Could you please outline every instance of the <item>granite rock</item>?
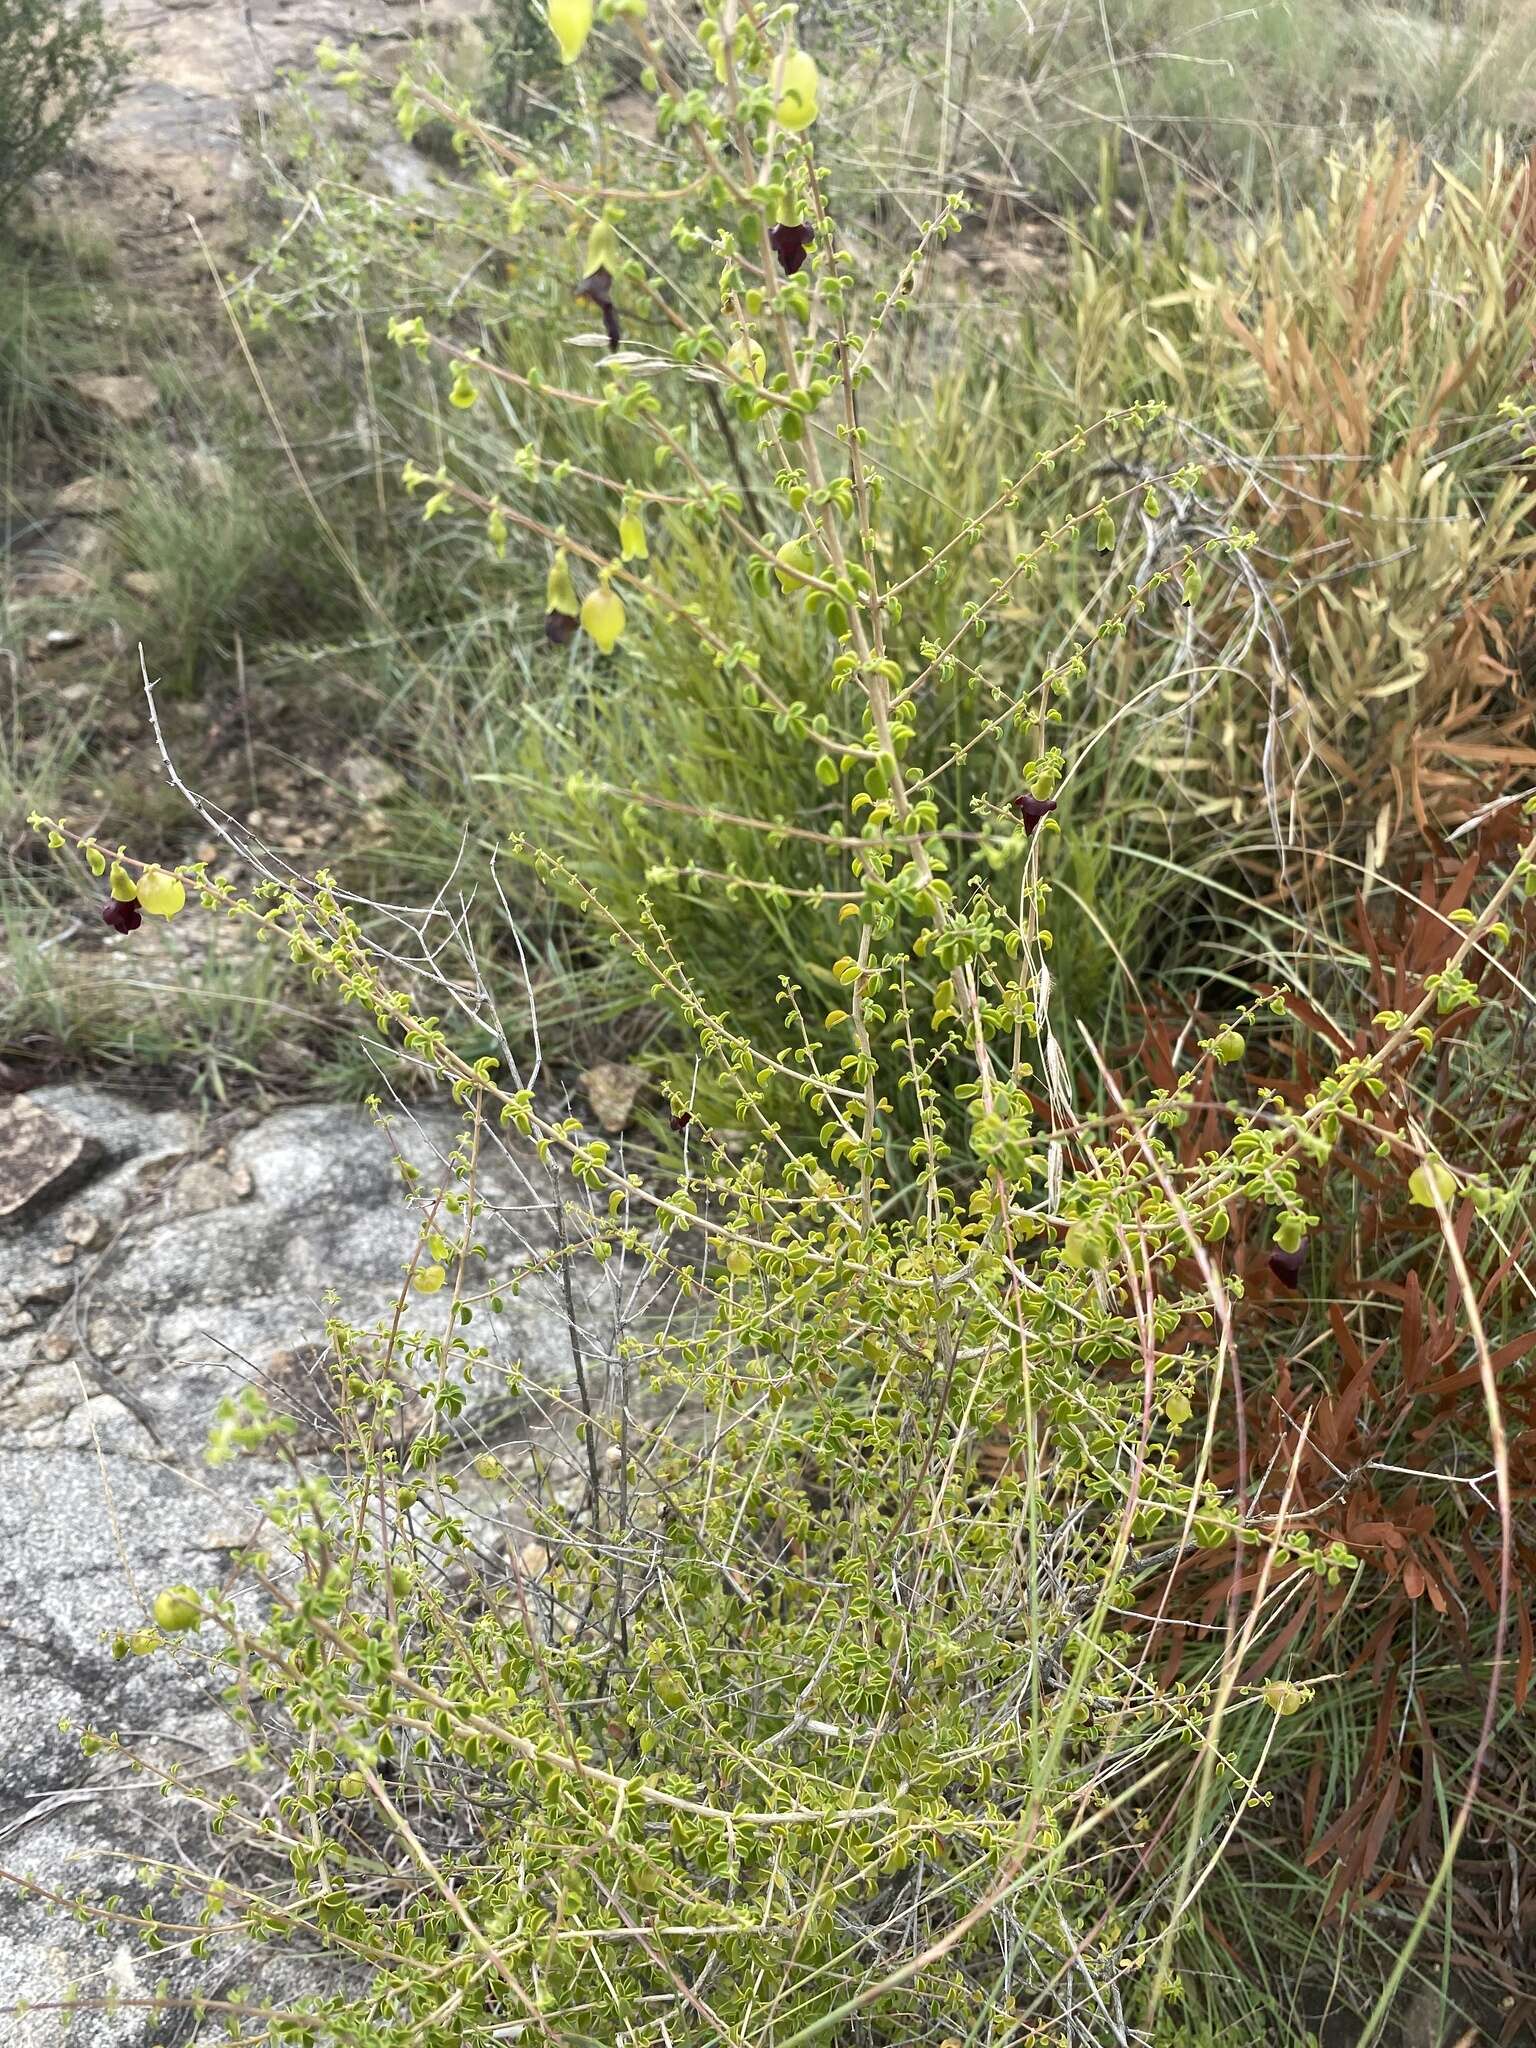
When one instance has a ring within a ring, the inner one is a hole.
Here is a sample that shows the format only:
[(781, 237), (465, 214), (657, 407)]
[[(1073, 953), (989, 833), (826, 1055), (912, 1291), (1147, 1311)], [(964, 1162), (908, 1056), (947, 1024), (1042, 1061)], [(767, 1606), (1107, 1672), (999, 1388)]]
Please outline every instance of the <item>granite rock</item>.
[(33, 1097), (19, 1096), (0, 1106), (0, 1225), (17, 1222), (49, 1200), (60, 1198), (87, 1173), (102, 1154), (95, 1136), (53, 1115)]
[[(0, 1866), (60, 1896), (147, 1898), (144, 1858), (172, 1861), (203, 1824), (195, 1809), (128, 1775), (121, 1755), (82, 1756), (81, 1729), (122, 1733), (141, 1754), (181, 1757), (203, 1777), (227, 1767), (241, 1744), (195, 1657), (113, 1655), (113, 1638), (144, 1626), (156, 1590), (183, 1581), (204, 1585), (227, 1571), (231, 1549), (256, 1532), (275, 1469), (249, 1457), (211, 1468), (204, 1455), (216, 1403), (253, 1381), (299, 1416), (301, 1456), (327, 1455), (327, 1317), (387, 1333), (421, 1229), (403, 1159), (428, 1190), (442, 1181), (462, 1125), (446, 1110), (398, 1117), (386, 1132), (362, 1110), (319, 1106), (212, 1122), (73, 1086), (36, 1090), (23, 1117), (44, 1120), (75, 1160), (68, 1203), (38, 1203), (0, 1232)], [(573, 1353), (563, 1278), (543, 1270), (558, 1239), (557, 1205), (574, 1194), (525, 1148), (482, 1137), (475, 1182), (486, 1206), (477, 1228), (496, 1276), (515, 1276), (459, 1423), (462, 1464), (488, 1445), (514, 1456), (568, 1405)], [(132, 1939), (103, 1939), (33, 1893), (0, 1880), (0, 2013), (26, 1999), (39, 2008), (0, 2021), (6, 2048), (149, 2048), (171, 2021), (130, 2002), (168, 1973)], [(618, 1329), (644, 1312), (649, 1280), (621, 1257), (571, 1270), (569, 1295), (588, 1384), (601, 1391)], [(205, 1964), (172, 1967), (173, 1990), (250, 1979), (266, 1994), (293, 1975), (291, 1957), (231, 1957), (218, 1947)], [(116, 2013), (80, 2011), (65, 2028), (56, 2006), (76, 1985), (85, 1996), (123, 1995)], [(437, 1328), (448, 1298), (407, 1295), (407, 1322)]]

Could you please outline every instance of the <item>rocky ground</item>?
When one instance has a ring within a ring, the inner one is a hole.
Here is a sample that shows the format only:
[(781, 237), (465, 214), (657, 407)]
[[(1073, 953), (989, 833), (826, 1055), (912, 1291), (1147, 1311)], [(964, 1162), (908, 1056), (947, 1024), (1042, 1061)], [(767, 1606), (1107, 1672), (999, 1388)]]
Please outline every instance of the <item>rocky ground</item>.
[[(324, 1461), (330, 1432), (323, 1329), (329, 1314), (367, 1325), (391, 1310), (419, 1230), (392, 1147), (416, 1163), (428, 1185), (458, 1127), (444, 1111), (398, 1118), (387, 1134), (362, 1110), (307, 1106), (204, 1125), (182, 1109), (150, 1109), (82, 1087), (50, 1087), (0, 1108), (0, 1866), (60, 1896), (120, 1894), (129, 1906), (146, 1896), (140, 1863), (185, 1852), (189, 1814), (136, 1782), (122, 1758), (84, 1761), (77, 1736), (87, 1724), (124, 1733), (144, 1755), (180, 1760), (212, 1778), (240, 1746), (217, 1701), (189, 1663), (112, 1656), (113, 1636), (144, 1625), (154, 1592), (171, 1583), (216, 1581), (261, 1524), (260, 1496), (275, 1470), (247, 1460), (211, 1468), (203, 1454), (219, 1397), (256, 1383), (300, 1420), (303, 1455)], [(118, 2012), (77, 2016), (66, 2032), (55, 2009), (0, 2019), (6, 2048), (131, 2048), (191, 2038), (132, 2004), (153, 1988), (132, 1939), (104, 1940), (11, 1884), (0, 1883), (0, 2007), (118, 1993)], [(524, 1154), (504, 1153), (489, 1167), (487, 1231), (512, 1265), (555, 1241), (554, 1182)], [(570, 1384), (569, 1329), (555, 1282), (536, 1277), (501, 1319), (493, 1356), (549, 1389)], [(462, 1463), (488, 1445), (509, 1456), (543, 1425), (537, 1405), (508, 1398), (505, 1374), (485, 1370), (466, 1422)], [(622, 1280), (576, 1281), (584, 1353), (598, 1375), (634, 1299)], [(202, 1966), (175, 1965), (172, 1982), (211, 1990), (248, 1973), (221, 1956)], [(297, 1966), (262, 1961), (262, 1987), (270, 1994)]]
[(482, 0), (106, 0), (106, 14), (134, 58), (128, 87), (107, 120), (88, 135), (76, 161), (46, 187), (54, 204), (99, 209), (123, 239), (136, 271), (172, 287), (208, 287), (208, 265), (198, 239), (219, 254), (241, 233), (241, 211), (257, 179), (267, 122), (289, 76), (311, 79), (315, 50), (326, 40), (344, 50), (353, 43), (374, 57), (423, 33), (444, 31), (483, 12)]

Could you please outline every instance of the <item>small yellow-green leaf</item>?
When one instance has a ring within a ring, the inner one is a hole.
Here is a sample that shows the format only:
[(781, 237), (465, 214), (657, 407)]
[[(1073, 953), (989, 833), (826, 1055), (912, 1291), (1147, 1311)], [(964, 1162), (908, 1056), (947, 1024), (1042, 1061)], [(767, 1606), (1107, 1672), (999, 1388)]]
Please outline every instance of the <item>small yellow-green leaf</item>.
[(1101, 1270), (1109, 1264), (1113, 1249), (1109, 1235), (1102, 1225), (1087, 1219), (1078, 1219), (1069, 1226), (1063, 1243), (1062, 1254), (1066, 1264), (1078, 1270)]

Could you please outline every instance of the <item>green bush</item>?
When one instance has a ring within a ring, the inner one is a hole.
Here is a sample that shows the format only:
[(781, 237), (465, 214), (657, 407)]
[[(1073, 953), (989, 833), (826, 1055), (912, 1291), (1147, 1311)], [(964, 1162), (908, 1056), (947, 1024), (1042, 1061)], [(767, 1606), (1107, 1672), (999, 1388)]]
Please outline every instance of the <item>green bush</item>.
[[(1251, 1488), (1237, 1416), (1275, 1310), (1235, 1323), (1254, 1265), (1227, 1259), (1228, 1242), (1290, 1258), (1341, 1229), (1323, 1196), (1342, 1137), (1368, 1153), (1377, 1103), (1390, 1103), (1383, 1173), (1422, 1214), (1448, 1290), (1466, 1257), (1502, 1275), (1526, 1180), (1427, 1152), (1411, 1078), (1422, 1046), (1500, 985), (1506, 921), (1536, 889), (1536, 840), (1527, 840), (1433, 922), (1442, 940), (1343, 1058), (1312, 1070), (1304, 1096), (1260, 1083), (1286, 1005), (1266, 1000), (1186, 1050), (1169, 1085), (1122, 1105), (1114, 1126), (1034, 1118), (1013, 1087), (1009, 1021), (996, 1002), (1027, 935), (1005, 915), (967, 963), (969, 1034), (931, 1046), (921, 1018), (875, 999), (953, 930), (940, 898), (898, 938), (879, 887), (859, 892), (858, 927), (885, 933), (861, 999), (866, 1029), (904, 1045), (914, 1086), (937, 1060), (969, 1074), (983, 1107), (966, 1160), (928, 1148), (909, 1215), (888, 1212), (879, 1141), (792, 1153), (766, 1110), (761, 1077), (786, 1052), (744, 1044), (721, 1018), (694, 1012), (701, 1064), (737, 1093), (741, 1137), (726, 1145), (673, 1098), (689, 1149), (680, 1174), (643, 1180), (603, 1141), (415, 1007), (331, 887), (266, 880), (250, 896), (188, 868), (191, 894), (289, 951), (455, 1093), (465, 1125), (440, 1184), (401, 1167), (421, 1224), (398, 1310), (369, 1329), (331, 1323), (336, 1459), (293, 1463), (236, 1586), (164, 1589), (116, 1646), (125, 1658), (198, 1639), (249, 1747), (249, 1794), (171, 1769), (165, 1791), (203, 1807), (222, 1842), (219, 1868), (177, 1867), (176, 1925), (198, 1913), (197, 1954), (225, 1934), (304, 1940), (351, 1968), (348, 1983), (271, 2013), (236, 1994), (219, 2009), (256, 2039), (380, 2048), (408, 2028), (424, 2048), (466, 2048), (531, 2022), (562, 2043), (994, 2043), (1036, 2036), (1097, 2048), (1103, 2011), (1134, 2012), (1152, 2042), (1306, 2038), (1293, 1971), (1321, 1932), (1292, 1848), (1264, 1824), (1267, 1786), (1304, 1780), (1321, 1728), (1353, 1769), (1354, 1693), (1328, 1659), (1294, 1655), (1293, 1608), (1349, 1611), (1370, 1531), (1336, 1535), (1338, 1476), (1322, 1461), (1304, 1510), (1278, 1458)], [(1485, 1774), (1474, 1725), (1448, 1785), (1423, 1911), (1354, 1929), (1329, 1966), (1372, 2041), (1412, 1968)], [(551, 1385), (506, 1365), (498, 1319), (551, 1284), (570, 1287), (571, 1372)], [(1144, 1607), (1181, 1572), (1214, 1604), (1174, 1685), (1154, 1679)], [(294, 1422), (251, 1391), (224, 1406), (210, 1455), (285, 1454)], [(494, 1190), (503, 1154), (516, 1181), (550, 1167), (557, 1230), (511, 1231)], [(1509, 1466), (1487, 1340), (1478, 1339), (1502, 1530), (1512, 1530)], [(588, 1276), (608, 1269), (652, 1311), (596, 1326)], [(124, 854), (112, 888), (174, 913), (175, 885)], [(657, 933), (613, 932), (690, 1007)], [(847, 1121), (847, 1068), (815, 1056), (805, 1079)], [(288, 1870), (248, 1892), (229, 1873), (239, 1843)], [(1254, 1895), (1253, 1864), (1292, 1876), (1284, 1910)], [(505, 1400), (548, 1419), (536, 1440), (491, 1418)], [(57, 848), (106, 866), (92, 840), (38, 819)], [(1505, 1603), (1486, 1682), (1501, 1713), (1500, 1644), (1512, 1640)], [(1184, 1142), (1192, 1116), (1229, 1134), (1204, 1148)], [(126, 1747), (111, 1729), (89, 1729), (87, 1751)], [(138, 1922), (152, 1945), (167, 1938), (156, 1907)]]
[[(1284, 976), (1304, 927), (1325, 951), (1358, 869), (1379, 870), (1400, 830), (1432, 812), (1449, 827), (1499, 788), (1519, 719), (1518, 644), (1536, 578), (1524, 428), (1508, 411), (1529, 349), (1515, 178), (1497, 150), (1463, 183), (1383, 137), (1336, 161), (1325, 196), (1294, 220), (1226, 246), (1180, 202), (1160, 229), (1123, 233), (1104, 209), (1088, 218), (1068, 275), (977, 337), (944, 312), (960, 256), (937, 235), (922, 314), (888, 306), (858, 394), (861, 430), (888, 484), (877, 537), (883, 578), (916, 593), (885, 626), (891, 655), (912, 683), (907, 761), (946, 813), (950, 884), (962, 893), (1014, 859), (1021, 834), (1007, 807), (1036, 758), (1024, 705), (1052, 692), (1060, 742), (1057, 886), (1076, 908), (1050, 959), (1061, 1054), (1076, 1085), (1100, 1085), (1080, 1026), (1109, 1048), (1132, 1038), (1139, 1005)], [(711, 293), (685, 219), (670, 240), (646, 224), (645, 175), (686, 181), (686, 151), (671, 140), (664, 174), (637, 147), (618, 227), (646, 262), (619, 360), (667, 391), (679, 446), (740, 508), (711, 518), (653, 479), (647, 429), (602, 395), (617, 372), (593, 371), (596, 317), (571, 298), (582, 271), (568, 208), (544, 209), (499, 140), (465, 120), (461, 143), (482, 177), (444, 199), (429, 247), (367, 206), (327, 201), (324, 230), (268, 300), (327, 312), (390, 294), (443, 344), (485, 363), (473, 408), (418, 395), (394, 431), (443, 452), (438, 514), (503, 500), (603, 551), (616, 537), (613, 475), (642, 480), (651, 532), (684, 612), (648, 617), (645, 665), (543, 647), (541, 564), (515, 549), (484, 564), (482, 620), (446, 645), (420, 767), (439, 795), (421, 810), (412, 854), (430, 871), (454, 855), (467, 803), (485, 842), (513, 823), (555, 853), (630, 926), (653, 905), (705, 998), (758, 1038), (773, 1033), (783, 976), (832, 1005), (855, 784), (830, 749), (783, 757), (781, 725), (837, 726), (847, 689), (816, 616), (745, 565), (791, 530), (773, 511), (780, 460), (721, 373), (661, 368), (668, 308)], [(627, 955), (569, 942), (564, 1015), (607, 1018), (638, 1039), (657, 1031), (651, 983)], [(688, 622), (691, 607), (752, 650), (782, 713), (753, 704)], [(1256, 913), (1274, 870), (1312, 863), (1304, 904)], [(583, 175), (581, 136), (565, 130), (555, 148), (567, 180)], [(1030, 512), (987, 510), (1027, 473)], [(968, 625), (975, 581), (1007, 592)], [(855, 182), (841, 160), (826, 181), (831, 205)], [(604, 132), (609, 163), (629, 159), (623, 135)], [(1254, 540), (1235, 556), (1223, 537), (1246, 528)]]
[[(648, 620), (653, 661), (668, 682), (656, 702), (633, 688), (633, 661), (626, 646), (606, 665), (543, 647), (543, 561), (488, 547), (481, 585), (490, 604), (446, 645), (418, 766), (442, 777), (419, 823), (434, 866), (467, 800), (491, 837), (504, 819), (564, 856), (627, 922), (653, 897), (706, 996), (755, 1032), (775, 1029), (778, 981), (783, 972), (808, 976), (822, 996), (838, 953), (837, 896), (854, 784), (810, 749), (785, 760), (771, 706), (766, 717), (687, 623), (690, 608), (707, 608), (725, 641), (745, 640), (787, 718), (834, 730), (846, 691), (815, 613), (785, 601), (768, 560), (793, 530), (772, 522), (777, 456), (727, 365), (726, 324), (712, 340), (710, 376), (695, 372), (671, 379), (677, 440), (719, 496), (710, 505), (647, 481), (638, 486), (653, 547), (666, 550), (680, 612)], [(1081, 613), (1102, 586), (1093, 535), (1054, 525), (1087, 469), (1143, 417), (1124, 413), (1098, 431), (1091, 448), (1060, 401), (1026, 411), (992, 391), (978, 414), (967, 375), (926, 375), (904, 403), (883, 388), (911, 358), (924, 321), (893, 303), (861, 371), (864, 430), (889, 468), (893, 485), (881, 510), (882, 572), (895, 582), (922, 576), (921, 602), (887, 622), (893, 655), (918, 675), (930, 664), (922, 646), (957, 640), (918, 688), (913, 755), (939, 777), (954, 832), (955, 886), (985, 876), (1022, 843), (1006, 807), (1031, 763), (1013, 711), (1002, 711), (999, 676), (1075, 670), (1072, 637), (1104, 646), (1119, 628)], [(430, 494), (434, 517), (515, 498), (549, 534), (564, 530), (601, 550), (616, 540), (619, 505), (601, 479), (645, 478), (653, 453), (645, 425), (606, 403), (559, 404), (558, 390), (602, 391), (590, 370), (596, 317), (571, 299), (583, 269), (569, 214), (509, 185), (504, 145), (473, 123), (460, 131), (485, 171), (475, 187), (443, 194), (429, 238), (362, 198), (329, 200), (314, 237), (285, 247), (257, 310), (323, 319), (386, 294), (489, 365), (475, 408), (448, 406), (442, 381), (418, 388), (392, 419), (389, 434), (437, 445), (458, 488)], [(1115, 1000), (1123, 946), (1147, 929), (1163, 877), (1146, 878), (1113, 861), (1102, 834), (1071, 836), (1069, 886), (1088, 904), (1052, 963), (1073, 1015), (1095, 1015)], [(680, 237), (648, 236), (659, 265), (642, 291), (633, 315), (646, 351), (662, 318), (645, 310), (645, 289), (686, 304), (712, 288), (686, 217)], [(577, 947), (569, 1007), (591, 1016), (653, 1008), (623, 957)], [(985, 521), (1001, 477), (1031, 473), (1031, 509), (1046, 525), (1026, 569), (1011, 566), (1021, 549), (1014, 512)], [(975, 574), (1011, 574), (1013, 589), (966, 634), (960, 547)], [(1094, 756), (1088, 805), (1117, 776), (1117, 806), (1136, 801), (1119, 738)], [(490, 694), (485, 678), (508, 678), (499, 721), (469, 712)], [(583, 148), (567, 134), (551, 149), (572, 178), (583, 174)], [(936, 222), (913, 266), (938, 253), (951, 221)], [(1124, 484), (1107, 495), (1118, 507), (1145, 499), (1145, 484)], [(808, 817), (816, 829), (778, 839), (773, 821)], [(685, 149), (645, 177), (682, 177)], [(1052, 475), (1034, 455), (1058, 443)], [(1171, 442), (1158, 475), (1181, 466)], [(493, 373), (515, 362), (519, 383)]]
[(122, 87), (128, 59), (108, 33), (99, 0), (88, 0), (68, 9), (51, 0), (0, 0), (0, 207), (8, 206), (25, 183), (60, 159), (83, 126), (106, 110)]
[[(670, 155), (639, 198), (606, 154), (554, 148), (531, 164), (461, 117), (524, 306), (462, 308), (428, 283), (401, 307), (394, 338), (434, 373), (444, 411), (459, 422), (406, 472), (439, 543), (493, 574), (551, 712), (516, 740), (529, 751), (501, 792), (526, 863), (688, 1044), (661, 1107), (672, 1146), (649, 1172), (523, 1083), (512, 1064), (512, 1020), (458, 922), (403, 987), (391, 963), (426, 951), (414, 924), (397, 946), (328, 871), (309, 885), (268, 873), (250, 894), (189, 866), (177, 880), (40, 818), (53, 845), (153, 918), (187, 894), (256, 929), (438, 1078), (466, 1119), (442, 1184), (404, 1170), (420, 1207), (400, 1314), (330, 1332), (341, 1456), (305, 1467), (268, 1504), (272, 1537), (238, 1590), (164, 1589), (120, 1653), (152, 1655), (205, 1623), (255, 1788), (247, 1795), (172, 1774), (222, 1832), (287, 1858), (252, 1894), (196, 1868), (177, 1874), (217, 1932), (300, 1938), (359, 1969), (304, 2010), (228, 2015), (275, 2041), (463, 2048), (536, 2030), (624, 2047), (1306, 2038), (1300, 1979), (1326, 1902), (1263, 1821), (1275, 1775), (1291, 1789), (1329, 1714), (1354, 1719), (1340, 1675), (1302, 1658), (1288, 1616), (1348, 1607), (1368, 1539), (1314, 1471), (1304, 1514), (1284, 1463), (1290, 1432), (1250, 1405), (1294, 1347), (1273, 1332), (1367, 1158), (1375, 1197), (1417, 1213), (1390, 1254), (1507, 1275), (1529, 1171), (1431, 1119), (1413, 1077), (1442, 1020), (1505, 977), (1536, 842), (1500, 844), (1407, 958), (1386, 1004), (1339, 981), (1327, 1053), (1280, 1086), (1284, 994), (1252, 994), (1183, 1034), (1157, 1086), (1103, 1075), (1102, 1115), (1081, 1109), (1063, 1059), (1055, 970), (1118, 880), (1087, 791), (1135, 763), (1134, 691), (1106, 700), (1091, 686), (1147, 645), (1160, 689), (1186, 660), (1190, 617), (1218, 621), (1254, 551), (1240, 530), (1187, 516), (1198, 484), (1153, 393), (1106, 417), (1011, 403), (1001, 473), (965, 454), (980, 409), (962, 385), (924, 385), (922, 433), (895, 397), (923, 335), (915, 282), (879, 291), (842, 232), (813, 148), (814, 79), (789, 59), (787, 22), (706, 15), (697, 43), (661, 55), (636, 23)], [(1328, 1965), (1377, 2040), (1487, 1780), (1485, 1746), (1459, 1751), (1437, 1858), (1408, 1914), (1334, 1943)], [(571, 1369), (555, 1386), (497, 1358), (498, 1320), (522, 1289), (565, 1291)], [(1498, 1398), (1508, 1359), (1480, 1341), (1474, 1372), (1487, 1417), (1495, 1512), (1478, 1527), (1513, 1540), (1509, 1451)], [(556, 1172), (552, 1235), (506, 1236), (495, 1155)], [(1150, 1593), (1190, 1581), (1196, 1640), (1175, 1680), (1152, 1664)], [(290, 1453), (291, 1424), (253, 1397), (230, 1403), (215, 1451)], [(660, 1311), (593, 1348), (586, 1280)], [(486, 1384), (551, 1426), (531, 1453), (481, 1405)], [(614, 767), (538, 754), (621, 729)], [(1502, 1713), (1509, 1600), (1498, 1602), (1487, 1712)], [(1272, 1921), (1254, 1905), (1248, 1871), (1287, 1870)], [(657, 859), (655, 817), (706, 849)], [(1283, 1448), (1250, 1470), (1247, 1429), (1263, 1421)], [(399, 88), (407, 130), (437, 96)], [(557, 10), (572, 45), (584, 34), (581, 0)], [(429, 675), (400, 713), (430, 721)]]

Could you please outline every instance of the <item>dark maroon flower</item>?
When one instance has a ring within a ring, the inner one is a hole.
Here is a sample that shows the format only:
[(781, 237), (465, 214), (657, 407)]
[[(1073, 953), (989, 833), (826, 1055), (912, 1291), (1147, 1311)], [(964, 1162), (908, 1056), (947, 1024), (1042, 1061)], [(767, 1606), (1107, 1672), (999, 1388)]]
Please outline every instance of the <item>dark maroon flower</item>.
[(115, 932), (126, 935), (138, 929), (143, 921), (140, 908), (136, 901), (120, 901), (115, 898), (109, 898), (102, 908), (101, 915), (105, 924)]
[(814, 232), (809, 223), (776, 223), (769, 231), (770, 244), (785, 275), (794, 276), (802, 269), (805, 263)]
[(617, 313), (612, 298), (612, 274), (605, 268), (598, 268), (587, 274), (576, 289), (577, 298), (586, 300), (596, 307), (601, 315), (605, 334), (610, 350), (617, 350), (621, 343), (621, 331)]
[(1042, 821), (1057, 809), (1057, 799), (1038, 797), (1026, 791), (1011, 798), (1008, 807), (1022, 822), (1028, 835), (1032, 836)]
[(1270, 1271), (1281, 1284), (1293, 1291), (1299, 1290), (1302, 1271), (1307, 1257), (1307, 1242), (1305, 1238), (1292, 1252), (1278, 1247), (1269, 1253), (1268, 1263)]
[(579, 624), (578, 615), (556, 610), (546, 612), (544, 627), (546, 638), (551, 645), (561, 646), (568, 644), (576, 634)]
[(685, 1110), (679, 1110), (671, 1113), (669, 1121), (674, 1131), (681, 1132), (686, 1131), (692, 1122), (691, 1113)]

